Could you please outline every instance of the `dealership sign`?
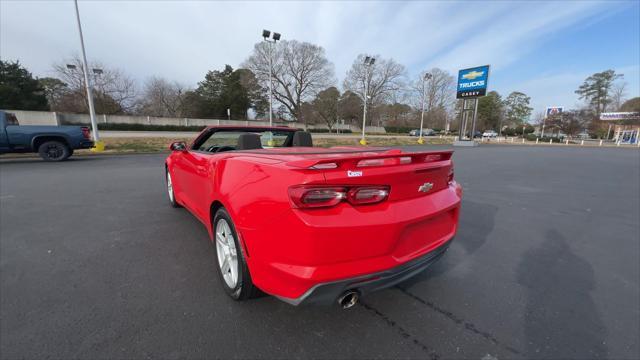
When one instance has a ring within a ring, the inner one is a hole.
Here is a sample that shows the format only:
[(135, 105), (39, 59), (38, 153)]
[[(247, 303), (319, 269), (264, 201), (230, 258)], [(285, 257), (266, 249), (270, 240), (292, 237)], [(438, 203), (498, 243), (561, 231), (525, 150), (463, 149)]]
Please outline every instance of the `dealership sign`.
[(489, 71), (489, 65), (465, 69), (459, 71), (457, 86), (457, 98), (470, 98), (484, 96), (486, 93)]
[(546, 112), (546, 117), (550, 117), (561, 114), (562, 113), (564, 108), (560, 106), (553, 106), (551, 107), (547, 107)]
[(640, 112), (612, 112), (608, 113), (601, 113), (600, 116), (600, 120), (618, 121), (623, 120), (640, 120)]

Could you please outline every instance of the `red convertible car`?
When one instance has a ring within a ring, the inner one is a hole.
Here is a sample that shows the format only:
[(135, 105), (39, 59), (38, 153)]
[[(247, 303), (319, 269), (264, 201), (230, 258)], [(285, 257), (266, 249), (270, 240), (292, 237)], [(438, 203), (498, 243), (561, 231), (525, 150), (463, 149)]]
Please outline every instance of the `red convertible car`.
[(215, 246), (217, 265), (224, 289), (235, 300), (245, 300), (262, 291), (294, 305), (312, 303), (325, 304), (337, 302), (346, 308), (353, 306), (361, 295), (396, 284), (420, 272), (444, 254), (457, 230), (462, 189), (455, 181), (450, 151), (406, 152), (388, 148), (344, 147), (322, 148), (313, 147), (310, 133), (286, 127), (219, 127), (208, 127), (191, 143), (175, 142), (170, 145), (172, 152), (166, 160), (166, 178), (169, 200), (174, 207), (184, 206), (205, 225)]

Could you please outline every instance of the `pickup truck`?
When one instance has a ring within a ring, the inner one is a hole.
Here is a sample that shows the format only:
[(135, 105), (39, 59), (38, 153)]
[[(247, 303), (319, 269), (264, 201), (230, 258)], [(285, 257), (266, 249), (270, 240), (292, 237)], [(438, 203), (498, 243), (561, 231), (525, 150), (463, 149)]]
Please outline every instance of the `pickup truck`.
[(192, 143), (174, 142), (165, 163), (165, 176), (169, 203), (174, 207), (184, 207), (204, 224), (213, 243), (216, 255), (213, 259), (224, 290), (235, 300), (245, 300), (259, 293), (258, 289), (293, 305), (338, 303), (344, 308), (353, 307), (361, 295), (393, 285), (419, 273), (443, 255), (457, 231), (462, 189), (454, 180), (452, 151), (405, 152), (399, 149), (367, 147), (314, 148), (311, 133), (287, 127), (243, 127), (218, 126), (206, 128)]
[(89, 128), (82, 126), (51, 126), (29, 125), (20, 125), (15, 115), (11, 113), (0, 111), (0, 154), (9, 153), (17, 153), (36, 152), (46, 161), (61, 161), (66, 159), (73, 154), (75, 149), (86, 149), (94, 146)]

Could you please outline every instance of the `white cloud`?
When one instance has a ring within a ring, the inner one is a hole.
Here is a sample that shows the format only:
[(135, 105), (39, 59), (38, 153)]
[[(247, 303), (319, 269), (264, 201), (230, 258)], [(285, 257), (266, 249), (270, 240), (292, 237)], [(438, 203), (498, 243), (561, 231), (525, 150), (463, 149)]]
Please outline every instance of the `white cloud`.
[[(156, 75), (194, 85), (203, 78), (205, 72), (229, 64), (236, 67), (245, 60), (264, 28), (280, 32), (284, 38), (313, 42), (324, 47), (330, 60), (335, 63), (336, 75), (339, 81), (359, 53), (379, 54), (384, 57), (392, 57), (415, 73), (429, 66), (438, 66), (454, 71), (465, 66), (491, 63), (494, 77), (502, 69), (543, 45), (545, 39), (563, 29), (601, 16), (614, 6), (610, 3), (588, 2), (454, 2), (450, 1), (368, 2), (363, 1), (341, 2), (336, 1), (320, 2), (247, 2), (205, 1), (183, 2), (159, 1), (115, 1), (99, 2), (79, 1), (89, 57), (124, 70), (140, 80)], [(50, 75), (50, 64), (80, 51), (72, 1), (22, 2), (0, 1), (0, 58), (5, 59), (19, 59), (38, 76)], [(517, 89), (533, 94), (526, 86), (539, 89), (542, 102), (552, 101), (543, 90), (543, 81), (524, 79)], [(549, 81), (555, 81), (560, 85), (582, 80), (585, 74), (551, 74)], [(504, 78), (517, 75), (501, 73)], [(572, 94), (575, 86), (567, 90)]]
[(457, 46), (442, 54), (432, 61), (431, 65), (453, 70), (481, 64), (491, 64), (494, 70), (502, 68), (517, 60), (540, 45), (547, 36), (552, 34), (598, 12), (604, 4), (595, 2), (551, 2), (547, 3), (525, 2), (488, 21), (466, 38), (459, 42)]

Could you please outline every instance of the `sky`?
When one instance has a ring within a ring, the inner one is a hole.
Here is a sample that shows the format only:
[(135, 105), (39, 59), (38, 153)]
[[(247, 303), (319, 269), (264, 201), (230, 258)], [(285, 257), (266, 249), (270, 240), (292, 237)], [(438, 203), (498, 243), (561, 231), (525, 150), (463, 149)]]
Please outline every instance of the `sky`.
[[(541, 112), (548, 106), (578, 107), (581, 103), (574, 91), (591, 74), (609, 69), (624, 74), (628, 98), (640, 95), (640, 1), (408, 1), (379, 1), (327, 2), (295, 1), (80, 1), (79, 6), (88, 58), (122, 70), (141, 83), (151, 76), (158, 76), (195, 87), (208, 70), (222, 69), (225, 63), (237, 68), (248, 57), (255, 43), (261, 41), (262, 28), (280, 32), (283, 39), (306, 41), (322, 46), (334, 67), (338, 86), (359, 53), (370, 54), (393, 59), (406, 66), (409, 78), (416, 78), (421, 71), (435, 67), (443, 68), (455, 74), (461, 68), (491, 64), (489, 90), (496, 90), (504, 96), (513, 91), (521, 91), (530, 96), (534, 112)], [(51, 65), (79, 54), (80, 48), (73, 0), (32, 1), (0, 0), (0, 59), (18, 60), (37, 77), (52, 76)]]

